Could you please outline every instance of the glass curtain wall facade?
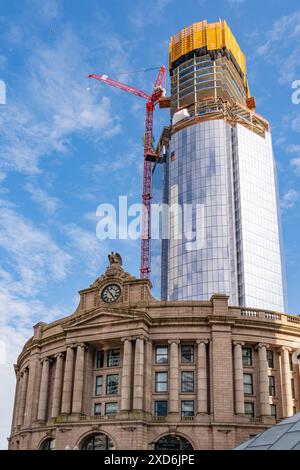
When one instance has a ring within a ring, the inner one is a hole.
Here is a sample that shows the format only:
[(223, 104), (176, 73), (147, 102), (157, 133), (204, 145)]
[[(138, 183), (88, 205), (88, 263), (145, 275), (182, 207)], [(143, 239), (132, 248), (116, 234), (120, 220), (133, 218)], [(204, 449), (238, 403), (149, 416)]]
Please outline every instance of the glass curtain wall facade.
[[(168, 178), (166, 182), (171, 204), (177, 204), (184, 209), (185, 204), (192, 205), (192, 219), (193, 243), (185, 237), (186, 222), (183, 209), (179, 217), (170, 216), (170, 240), (163, 250), (164, 257), (168, 259), (167, 268), (162, 285), (162, 294), (167, 292), (165, 297), (170, 300), (207, 300), (215, 293), (225, 293), (230, 295), (230, 304), (284, 311), (284, 300), (278, 212), (274, 163), (270, 133), (265, 133), (265, 138), (238, 124), (235, 128), (222, 120), (212, 120), (190, 126), (173, 134), (170, 145), (170, 153), (174, 159), (168, 158)], [(182, 230), (182, 239), (173, 239), (178, 225)]]
[[(178, 217), (170, 216), (170, 230), (168, 274), (168, 296), (169, 300), (185, 299), (189, 300), (196, 299), (208, 300), (213, 293), (222, 292), (230, 294), (232, 304), (238, 304), (237, 264), (235, 251), (234, 208), (234, 200), (232, 175), (231, 127), (222, 120), (216, 120), (194, 125), (179, 131), (172, 136), (170, 150), (173, 160), (169, 160), (169, 192), (171, 205), (178, 204), (182, 210)], [(190, 226), (186, 223), (191, 217)], [(179, 236), (176, 240), (177, 226)], [(191, 216), (185, 212), (190, 210)]]
[(171, 38), (170, 53), (171, 94), (170, 101), (171, 124), (169, 136), (167, 157), (162, 165), (156, 165), (153, 172), (153, 203), (165, 203), (169, 204), (168, 239), (164, 239), (160, 230), (161, 241), (152, 240), (152, 268), (159, 282), (162, 300), (208, 300), (214, 293), (224, 293), (230, 296), (229, 304), (280, 311), (285, 309), (284, 300), (279, 217), (276, 190), (276, 176), (269, 122), (255, 112), (255, 98), (251, 97), (246, 76), (246, 59), (225, 21), (208, 24), (205, 20), (184, 29)]

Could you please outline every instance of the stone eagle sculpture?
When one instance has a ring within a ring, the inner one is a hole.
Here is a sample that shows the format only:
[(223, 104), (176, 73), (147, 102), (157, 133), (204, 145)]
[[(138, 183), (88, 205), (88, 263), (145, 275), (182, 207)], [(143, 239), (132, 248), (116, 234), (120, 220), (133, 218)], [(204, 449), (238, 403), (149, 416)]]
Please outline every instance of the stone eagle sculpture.
[(111, 252), (112, 253), (108, 255), (108, 259), (109, 259), (110, 266), (117, 265), (122, 266), (122, 259), (119, 253)]

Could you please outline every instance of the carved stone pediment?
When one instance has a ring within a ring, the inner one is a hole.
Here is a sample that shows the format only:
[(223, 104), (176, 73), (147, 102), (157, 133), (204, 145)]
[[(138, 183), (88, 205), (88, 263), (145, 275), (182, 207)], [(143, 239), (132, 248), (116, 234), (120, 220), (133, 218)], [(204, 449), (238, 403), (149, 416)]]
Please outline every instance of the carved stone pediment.
[(125, 321), (139, 320), (149, 316), (146, 313), (142, 311), (122, 309), (101, 309), (103, 308), (93, 310), (76, 317), (72, 318), (68, 323), (63, 326), (63, 329), (66, 330), (82, 327), (86, 328), (98, 326), (103, 326), (109, 324)]

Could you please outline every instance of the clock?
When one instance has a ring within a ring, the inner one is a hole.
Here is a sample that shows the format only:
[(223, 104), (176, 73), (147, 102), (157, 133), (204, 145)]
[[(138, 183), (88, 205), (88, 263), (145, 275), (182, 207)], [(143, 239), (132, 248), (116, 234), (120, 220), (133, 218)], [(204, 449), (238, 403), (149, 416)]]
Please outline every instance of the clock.
[(119, 285), (115, 284), (109, 284), (102, 290), (101, 297), (104, 302), (108, 303), (112, 303), (118, 300), (121, 294), (121, 289)]

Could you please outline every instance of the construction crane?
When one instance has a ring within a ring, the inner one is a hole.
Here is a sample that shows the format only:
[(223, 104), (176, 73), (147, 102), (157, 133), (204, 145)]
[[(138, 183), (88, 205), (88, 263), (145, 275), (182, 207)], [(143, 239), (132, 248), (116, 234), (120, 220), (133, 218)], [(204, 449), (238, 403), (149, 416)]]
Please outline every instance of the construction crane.
[(153, 116), (155, 108), (160, 99), (165, 96), (165, 89), (166, 71), (165, 66), (161, 66), (158, 73), (151, 95), (137, 88), (128, 85), (110, 78), (106, 75), (89, 74), (89, 78), (93, 78), (109, 85), (140, 97), (146, 99), (146, 113), (144, 139), (144, 156), (143, 179), (142, 201), (143, 203), (142, 226), (141, 249), (141, 259), (140, 268), (141, 278), (147, 279), (151, 270), (150, 246), (151, 232), (151, 209), (152, 187), (152, 162), (156, 162), (158, 157), (153, 147)]

